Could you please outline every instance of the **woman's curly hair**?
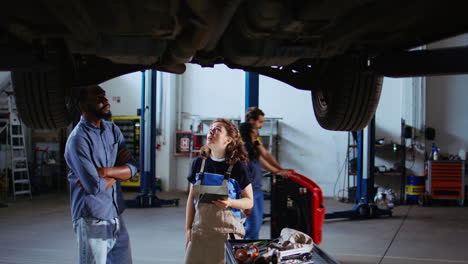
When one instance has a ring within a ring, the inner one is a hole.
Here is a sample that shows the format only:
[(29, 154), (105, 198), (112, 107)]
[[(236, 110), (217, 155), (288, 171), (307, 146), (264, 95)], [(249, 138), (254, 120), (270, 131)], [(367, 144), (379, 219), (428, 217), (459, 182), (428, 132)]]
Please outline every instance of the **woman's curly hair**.
[[(229, 165), (233, 165), (239, 161), (247, 162), (248, 160), (247, 154), (240, 139), (240, 135), (238, 130), (234, 124), (229, 120), (221, 118), (217, 118), (210, 124), (216, 123), (220, 123), (225, 129), (227, 133), (227, 136), (233, 140), (227, 145), (225, 152), (225, 162), (229, 164)], [(204, 158), (209, 158), (211, 154), (211, 149), (205, 144), (201, 149), (201, 156), (206, 157)]]

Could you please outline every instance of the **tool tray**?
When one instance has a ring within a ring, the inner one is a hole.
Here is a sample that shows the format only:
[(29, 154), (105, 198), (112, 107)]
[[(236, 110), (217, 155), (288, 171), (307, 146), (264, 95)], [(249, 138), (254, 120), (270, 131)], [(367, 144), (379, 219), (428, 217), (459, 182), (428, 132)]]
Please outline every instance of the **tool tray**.
[[(233, 250), (233, 246), (238, 245), (261, 241), (269, 241), (271, 240), (262, 239), (260, 240), (227, 240), (225, 243), (225, 264), (239, 264), (235, 258), (235, 253)], [(314, 244), (312, 251), (313, 259), (313, 264), (341, 264), (334, 259), (316, 245)], [(308, 262), (304, 261), (304, 263), (312, 263), (312, 262)]]

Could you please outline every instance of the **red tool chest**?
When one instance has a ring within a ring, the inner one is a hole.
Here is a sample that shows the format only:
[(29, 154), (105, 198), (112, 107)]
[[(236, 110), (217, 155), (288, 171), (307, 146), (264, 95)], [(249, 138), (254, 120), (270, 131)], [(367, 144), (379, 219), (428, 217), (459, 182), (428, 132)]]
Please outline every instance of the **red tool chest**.
[(463, 205), (464, 201), (464, 189), (465, 167), (465, 161), (428, 161), (428, 178), (426, 182), (426, 192), (430, 195), (432, 199), (442, 199), (457, 200), (460, 205)]

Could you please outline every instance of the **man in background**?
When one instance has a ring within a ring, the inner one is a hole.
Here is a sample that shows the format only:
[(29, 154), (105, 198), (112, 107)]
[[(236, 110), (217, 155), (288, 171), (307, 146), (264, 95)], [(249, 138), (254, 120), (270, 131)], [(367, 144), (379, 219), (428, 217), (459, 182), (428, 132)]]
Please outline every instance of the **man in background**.
[[(262, 190), (262, 167), (273, 174), (279, 175), (286, 178), (292, 173), (293, 169), (284, 169), (268, 150), (263, 145), (260, 139), (259, 131), (263, 126), (265, 119), (265, 115), (263, 111), (256, 107), (250, 107), (247, 111), (245, 117), (245, 121), (249, 126), (241, 125), (241, 135), (244, 135), (243, 140), (249, 155), (248, 172), (254, 193), (254, 207), (250, 210), (244, 210), (248, 216), (245, 223), (246, 233), (245, 239), (259, 239), (259, 232), (263, 222), (264, 198), (264, 194)], [(247, 127), (249, 131), (243, 131), (242, 127)]]

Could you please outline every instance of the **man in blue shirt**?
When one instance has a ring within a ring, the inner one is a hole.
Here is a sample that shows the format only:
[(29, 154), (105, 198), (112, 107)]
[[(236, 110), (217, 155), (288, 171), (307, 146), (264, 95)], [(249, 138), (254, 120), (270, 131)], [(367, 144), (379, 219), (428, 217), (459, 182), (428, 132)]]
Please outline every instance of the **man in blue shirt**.
[(121, 215), (124, 210), (124, 202), (120, 184), (120, 180), (127, 180), (136, 174), (135, 161), (126, 149), (123, 136), (119, 128), (114, 124), (104, 120), (111, 117), (110, 105), (105, 95), (105, 91), (98, 85), (81, 88), (79, 102), (81, 113), (81, 119), (69, 136), (65, 150), (65, 159), (70, 170), (68, 176), (70, 186), (73, 227), (78, 241), (80, 263), (94, 263), (98, 264), (113, 263), (119, 263), (128, 264), (132, 262), (129, 236)]

